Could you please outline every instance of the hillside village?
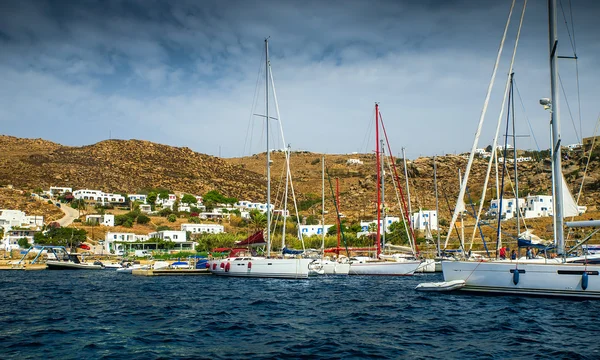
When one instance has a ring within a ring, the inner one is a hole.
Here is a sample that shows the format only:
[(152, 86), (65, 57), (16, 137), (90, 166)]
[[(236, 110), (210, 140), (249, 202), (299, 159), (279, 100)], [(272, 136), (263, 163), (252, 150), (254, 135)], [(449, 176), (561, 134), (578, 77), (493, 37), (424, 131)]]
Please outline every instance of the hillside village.
[[(66, 206), (78, 209), (78, 215), (70, 225), (87, 231), (86, 239), (95, 252), (117, 254), (141, 248), (153, 250), (175, 248), (180, 251), (207, 250), (213, 245), (231, 246), (265, 224), (264, 214), (267, 210), (264, 194), (264, 153), (243, 158), (213, 159), (182, 149), (138, 141), (111, 141), (80, 148), (65, 147), (42, 140), (20, 139), (1, 135), (0, 148), (6, 149), (6, 155), (0, 162), (0, 178), (6, 187), (18, 187), (38, 203), (49, 202), (54, 211), (52, 217), (44, 218), (18, 208), (5, 208), (0, 215), (0, 226), (4, 228), (3, 247), (7, 252), (35, 243), (36, 233), (44, 231), (57, 217), (56, 211)], [(285, 215), (293, 220), (286, 230), (293, 237), (319, 237), (324, 231), (328, 236), (328, 245), (335, 245), (333, 238), (337, 228), (337, 218), (331, 189), (326, 189), (325, 223), (321, 223), (320, 155), (307, 152), (295, 152), (290, 158), (296, 192), (299, 217), (296, 221), (293, 199), (289, 199), (289, 209), (284, 212), (281, 193), (276, 194), (270, 211), (277, 222)], [(412, 206), (411, 221), (421, 241), (426, 243), (438, 229), (445, 235), (457, 189), (457, 175), (451, 170), (463, 167), (466, 162), (465, 154), (437, 157), (441, 204), (439, 218), (435, 208), (432, 175), (432, 158), (420, 158), (407, 162)], [(339, 205), (341, 221), (356, 242), (376, 229), (373, 166), (375, 157), (369, 154), (325, 155), (329, 181), (336, 181), (340, 188)], [(528, 194), (517, 201), (506, 193), (500, 203), (492, 185), (483, 217), (487, 220), (496, 218), (499, 212), (509, 230), (518, 204), (523, 218), (531, 221), (529, 226), (537, 227), (537, 219), (552, 216), (547, 159), (534, 157), (542, 155), (519, 150), (520, 184), (521, 194)], [(577, 213), (595, 212), (599, 201), (598, 186), (598, 155), (594, 155), (582, 189), (589, 193), (581, 198)], [(575, 184), (583, 182), (582, 166), (586, 157), (581, 146), (565, 146), (566, 178)], [(389, 232), (396, 231), (403, 217), (391, 191), (386, 194), (387, 215), (378, 226)], [(478, 149), (472, 176), (476, 181), (470, 192), (474, 198), (481, 190), (477, 186), (487, 163), (489, 149)], [(94, 188), (107, 175), (91, 176), (80, 167), (96, 166), (93, 162), (109, 164), (113, 170), (108, 182)], [(156, 156), (155, 148), (172, 155), (171, 159), (147, 171)], [(282, 167), (285, 159), (282, 152), (273, 152), (273, 171)], [(539, 221), (538, 234), (548, 236), (550, 232), (544, 221)], [(204, 234), (225, 236), (217, 241), (202, 239)], [(181, 173), (181, 162), (194, 169), (191, 174)], [(245, 181), (234, 180), (234, 186), (228, 182), (233, 172)], [(273, 175), (272, 180), (280, 193), (282, 181)], [(128, 179), (113, 188), (111, 178)], [(461, 226), (473, 229), (474, 221), (466, 219)], [(128, 177), (118, 173), (125, 165), (130, 167)], [(393, 182), (386, 178), (388, 189), (393, 189)], [(395, 160), (404, 172), (402, 159)], [(163, 184), (169, 184), (174, 191), (168, 191)], [(399, 235), (395, 242), (402, 243), (403, 237)], [(291, 245), (302, 246), (295, 239)], [(131, 164), (132, 159), (138, 159), (138, 164)], [(142, 188), (140, 192), (124, 192)], [(19, 176), (29, 170), (31, 175)], [(493, 238), (489, 230), (482, 231)], [(146, 179), (157, 179), (155, 184)]]

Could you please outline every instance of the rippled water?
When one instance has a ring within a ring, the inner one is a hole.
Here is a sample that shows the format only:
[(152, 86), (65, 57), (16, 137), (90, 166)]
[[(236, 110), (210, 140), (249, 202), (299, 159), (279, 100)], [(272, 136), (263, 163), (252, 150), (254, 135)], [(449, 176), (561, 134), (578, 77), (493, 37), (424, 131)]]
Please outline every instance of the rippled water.
[(599, 359), (600, 353), (597, 336), (600, 326), (596, 318), (600, 302), (505, 296), (483, 296), (463, 294), (426, 294), (413, 291), (419, 282), (441, 280), (441, 275), (423, 275), (411, 277), (324, 277), (301, 281), (225, 278), (209, 276), (187, 277), (138, 277), (108, 271), (0, 271), (0, 359), (53, 358), (119, 358), (138, 359), (161, 358), (333, 358), (413, 358), (417, 359), (446, 358), (582, 358)]

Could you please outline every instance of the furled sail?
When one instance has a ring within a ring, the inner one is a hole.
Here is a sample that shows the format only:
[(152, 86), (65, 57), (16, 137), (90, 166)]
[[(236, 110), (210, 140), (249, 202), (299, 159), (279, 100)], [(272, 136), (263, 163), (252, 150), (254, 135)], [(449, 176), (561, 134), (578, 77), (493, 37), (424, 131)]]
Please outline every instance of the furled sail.
[(561, 172), (562, 184), (563, 206), (563, 218), (575, 216), (579, 216), (579, 210), (577, 204), (574, 199), (568, 187), (565, 179), (563, 174)]

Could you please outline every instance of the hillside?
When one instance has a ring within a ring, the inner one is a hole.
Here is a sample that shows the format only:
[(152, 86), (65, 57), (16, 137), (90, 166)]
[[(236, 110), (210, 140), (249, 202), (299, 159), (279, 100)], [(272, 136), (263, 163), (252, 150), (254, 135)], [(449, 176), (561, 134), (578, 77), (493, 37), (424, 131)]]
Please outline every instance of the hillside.
[[(235, 197), (241, 200), (266, 201), (265, 166), (265, 153), (240, 158), (224, 159), (197, 153), (187, 148), (179, 148), (138, 140), (110, 140), (87, 146), (69, 147), (39, 139), (23, 139), (0, 135), (0, 150), (4, 155), (0, 160), (0, 184), (12, 184), (16, 188), (30, 190), (38, 187), (61, 186), (98, 189), (106, 191), (131, 193), (150, 188), (161, 187), (176, 191), (203, 194), (214, 189), (229, 197)], [(376, 189), (375, 154), (325, 155), (325, 163), (335, 188), (335, 177), (340, 180), (340, 210), (350, 220), (372, 220), (375, 215)], [(291, 169), (301, 215), (320, 217), (321, 195), (321, 153), (298, 152), (291, 155)], [(449, 220), (458, 192), (458, 169), (465, 169), (467, 160), (463, 156), (448, 155), (438, 157), (438, 174), (440, 198), (440, 219)], [(408, 162), (412, 208), (435, 209), (432, 158), (419, 158)], [(519, 185), (521, 194), (551, 194), (551, 176), (549, 159), (519, 163)], [(584, 217), (589, 218), (600, 203), (600, 162), (598, 156), (594, 154), (579, 204), (588, 206), (588, 213)], [(582, 180), (583, 170), (586, 160), (581, 152), (565, 153), (563, 168), (572, 193), (576, 195)], [(272, 153), (272, 199), (279, 209), (284, 187), (284, 153)], [(475, 159), (469, 182), (469, 193), (476, 204), (480, 197), (488, 160)], [(400, 217), (400, 211), (389, 175), (386, 179), (386, 205), (391, 215)], [(326, 224), (336, 221), (329, 182), (326, 182)], [(530, 221), (540, 235), (551, 232), (548, 219)], [(495, 197), (495, 174), (493, 172), (486, 200)], [(399, 176), (404, 187), (404, 170), (402, 161), (397, 159)], [(363, 164), (348, 164), (348, 159), (359, 159)], [(507, 174), (505, 190), (510, 191), (511, 183)], [(466, 226), (473, 221), (467, 219)], [(512, 178), (512, 164), (509, 173)], [(464, 200), (469, 204), (468, 195)], [(507, 222), (504, 226), (513, 226)]]
[(88, 188), (120, 193), (131, 193), (155, 187), (160, 187), (172, 190), (200, 194), (216, 189), (230, 197), (250, 197), (260, 199), (264, 198), (265, 188), (264, 182), (256, 174), (232, 165), (218, 158), (194, 152), (188, 148), (180, 148), (137, 140), (109, 140), (82, 147), (69, 147), (38, 139), (23, 139), (7, 136), (0, 136), (0, 151), (3, 155), (0, 159), (0, 184), (12, 184), (15, 188), (26, 189), (42, 188), (47, 189), (51, 186), (67, 186), (75, 188)]

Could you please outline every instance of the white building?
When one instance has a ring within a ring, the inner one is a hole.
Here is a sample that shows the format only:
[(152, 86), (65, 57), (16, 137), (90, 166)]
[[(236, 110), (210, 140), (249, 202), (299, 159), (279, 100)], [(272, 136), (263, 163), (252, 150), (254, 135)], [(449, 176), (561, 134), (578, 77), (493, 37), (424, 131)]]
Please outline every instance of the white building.
[(159, 231), (148, 234), (149, 238), (157, 238), (165, 241), (180, 242), (186, 242), (186, 231), (166, 230), (162, 231)]
[(140, 204), (139, 208), (140, 212), (145, 213), (150, 213), (152, 212), (151, 205), (149, 204)]
[(421, 211), (413, 213), (411, 220), (412, 225), (413, 229), (421, 231), (430, 230), (438, 230), (438, 223), (437, 212), (434, 210), (421, 210)]
[(168, 194), (168, 198), (164, 199), (157, 198), (154, 204), (162, 206), (164, 208), (172, 208), (173, 205), (177, 199), (177, 196), (174, 194)]
[(569, 150), (574, 150), (578, 149), (582, 147), (582, 144), (576, 143), (575, 144), (571, 144), (564, 146)]
[(127, 197), (128, 197), (130, 201), (138, 201), (144, 204), (146, 204), (147, 200), (147, 195), (143, 194), (128, 194)]
[[(392, 223), (396, 222), (400, 222), (400, 218), (398, 217), (386, 216), (379, 224), (380, 231), (384, 222), (386, 227), (386, 232), (389, 232), (389, 227)], [(375, 225), (377, 224), (377, 220), (372, 220), (374, 221), (361, 221), (361, 226), (362, 232), (370, 232), (370, 228), (372, 224)]]
[(138, 235), (134, 233), (111, 232), (107, 232), (105, 236), (104, 247), (104, 251), (114, 254), (119, 255), (123, 255), (123, 251), (125, 250), (125, 246), (118, 243), (129, 242), (141, 242), (146, 241), (149, 239), (148, 235)]
[[(262, 203), (247, 201), (240, 201), (234, 205), (235, 208), (248, 210), (249, 211), (253, 210), (257, 210), (262, 213), (266, 213), (267, 209), (267, 205), (266, 203)], [(273, 211), (274, 207), (272, 203), (270, 206), (271, 211)]]
[(303, 236), (323, 235), (323, 229), (324, 228), (326, 234), (328, 232), (329, 228), (336, 225), (299, 225), (299, 230)]
[(39, 230), (8, 230), (5, 234), (2, 240), (2, 246), (1, 248), (7, 251), (17, 250), (21, 247), (18, 245), (18, 241), (23, 238), (27, 239), (30, 246), (34, 243), (34, 236)]
[(61, 195), (67, 193), (73, 193), (72, 188), (68, 187), (57, 187), (51, 186), (49, 192), (52, 195)]
[(364, 163), (359, 159), (348, 159), (347, 161), (347, 165), (361, 165)]
[[(507, 220), (512, 218), (516, 216), (516, 208), (517, 204), (514, 198), (503, 198), (502, 201), (501, 216), (503, 220)], [(500, 199), (492, 199), (490, 205), (490, 207), (487, 214), (490, 216), (497, 217), (500, 206)], [(520, 197), (518, 200), (519, 207), (521, 214), (524, 214), (526, 210), (525, 208), (526, 200)]]
[(224, 233), (224, 226), (216, 224), (181, 224), (181, 231), (187, 232), (188, 231), (192, 233), (192, 234), (211, 233), (211, 234)]
[(528, 195), (526, 199), (526, 208), (525, 217), (528, 218), (551, 216), (553, 215), (553, 203), (552, 196), (548, 195)]
[(92, 223), (104, 226), (114, 227), (114, 215), (110, 214), (105, 214), (103, 215), (99, 214), (95, 214), (91, 215), (86, 215), (86, 222), (88, 223)]
[(124, 203), (125, 199), (122, 195), (118, 194), (105, 193), (99, 190), (80, 189), (73, 192), (73, 196), (75, 199), (79, 199), (98, 202), (103, 204), (110, 203)]
[(9, 230), (13, 227), (40, 227), (44, 225), (43, 216), (28, 216), (22, 211), (18, 210), (0, 209), (0, 224), (5, 230)]

